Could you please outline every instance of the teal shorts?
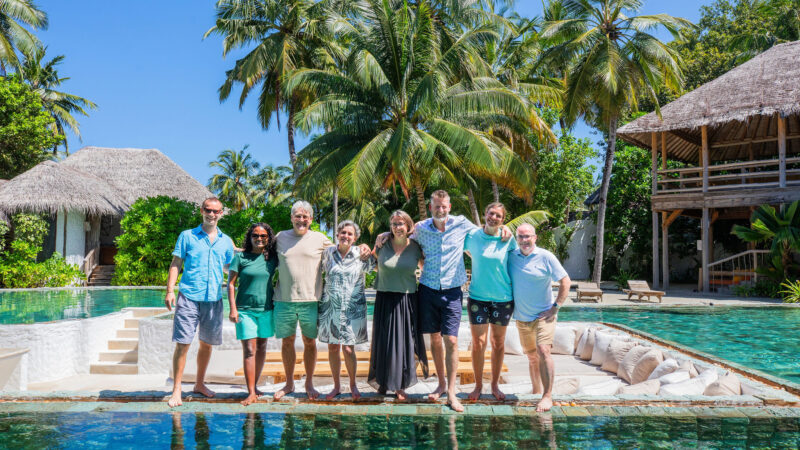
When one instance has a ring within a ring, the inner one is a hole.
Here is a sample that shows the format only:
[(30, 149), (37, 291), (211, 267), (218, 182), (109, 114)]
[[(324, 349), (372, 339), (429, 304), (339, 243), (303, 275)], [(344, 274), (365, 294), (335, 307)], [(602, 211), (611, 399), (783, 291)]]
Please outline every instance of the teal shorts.
[(235, 324), (236, 332), (236, 338), (239, 340), (246, 340), (256, 338), (269, 338), (274, 336), (273, 311), (248, 311), (239, 311), (239, 321)]
[(274, 303), (275, 337), (279, 339), (287, 338), (296, 334), (297, 323), (299, 322), (302, 334), (305, 338), (316, 339), (318, 334), (317, 326), (318, 318), (318, 302), (284, 302), (278, 301)]

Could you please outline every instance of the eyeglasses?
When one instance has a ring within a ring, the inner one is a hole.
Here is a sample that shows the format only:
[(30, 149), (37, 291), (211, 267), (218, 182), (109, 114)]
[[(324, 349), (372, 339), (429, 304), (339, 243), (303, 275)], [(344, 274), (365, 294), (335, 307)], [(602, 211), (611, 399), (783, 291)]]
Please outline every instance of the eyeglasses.
[(257, 239), (265, 239), (269, 237), (269, 235), (267, 234), (252, 234), (251, 237)]
[(223, 211), (220, 209), (213, 209), (205, 207), (203, 209), (205, 213), (210, 214), (219, 214)]
[(393, 227), (402, 227), (406, 226), (406, 223), (404, 222), (400, 222), (396, 223), (391, 223), (390, 225)]
[(517, 239), (531, 239), (537, 236), (535, 235), (530, 235), (518, 234), (517, 237)]

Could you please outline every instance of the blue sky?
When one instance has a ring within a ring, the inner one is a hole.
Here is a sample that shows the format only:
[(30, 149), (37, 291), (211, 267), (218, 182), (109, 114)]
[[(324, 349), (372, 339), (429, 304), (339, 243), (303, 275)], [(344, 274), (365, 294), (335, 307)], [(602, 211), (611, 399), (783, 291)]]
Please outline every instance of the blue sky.
[[(260, 163), (288, 164), (285, 119), (281, 120), (282, 127), (279, 131), (274, 121), (270, 130), (262, 130), (255, 117), (256, 97), (249, 98), (241, 111), (238, 107), (238, 90), (225, 103), (219, 103), (217, 91), (224, 79), (224, 74), (243, 53), (233, 53), (223, 60), (220, 37), (201, 38), (214, 22), (214, 1), (180, 0), (157, 1), (143, 0), (122, 2), (105, 0), (39, 0), (35, 3), (49, 15), (50, 27), (36, 33), (48, 48), (48, 58), (62, 54), (67, 57), (59, 68), (60, 75), (71, 78), (64, 85), (65, 91), (85, 97), (99, 105), (88, 117), (77, 117), (81, 124), (82, 143), (73, 135), (68, 135), (71, 152), (85, 146), (158, 148), (204, 184), (213, 172), (207, 165), (224, 149), (240, 149), (249, 143), (249, 150)], [(645, 0), (642, 14), (665, 13), (682, 17), (695, 22), (699, 19), (699, 7), (710, 1), (671, 0)], [(515, 8), (521, 15), (529, 17), (541, 13), (541, 2), (537, 0), (517, 0)], [(576, 134), (597, 140), (601, 137), (584, 125), (578, 125)], [(296, 144), (298, 151), (309, 141), (305, 136), (296, 136)]]

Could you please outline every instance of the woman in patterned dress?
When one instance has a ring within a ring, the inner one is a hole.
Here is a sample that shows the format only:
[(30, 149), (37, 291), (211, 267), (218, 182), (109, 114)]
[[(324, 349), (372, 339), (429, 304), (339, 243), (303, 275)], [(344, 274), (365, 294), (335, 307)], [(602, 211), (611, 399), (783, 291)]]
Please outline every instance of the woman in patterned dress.
[(360, 228), (353, 221), (344, 221), (337, 227), (337, 237), (338, 245), (329, 247), (323, 253), (323, 269), (325, 273), (325, 285), (319, 308), (319, 340), (328, 344), (330, 366), (335, 388), (325, 397), (330, 400), (340, 394), (340, 373), (341, 367), (340, 350), (344, 353), (345, 364), (349, 376), (351, 395), (354, 400), (361, 397), (356, 385), (356, 358), (354, 346), (368, 341), (366, 312), (365, 281), (365, 274), (373, 269), (375, 259), (371, 257), (363, 262), (360, 258), (360, 249), (353, 245), (360, 235)]

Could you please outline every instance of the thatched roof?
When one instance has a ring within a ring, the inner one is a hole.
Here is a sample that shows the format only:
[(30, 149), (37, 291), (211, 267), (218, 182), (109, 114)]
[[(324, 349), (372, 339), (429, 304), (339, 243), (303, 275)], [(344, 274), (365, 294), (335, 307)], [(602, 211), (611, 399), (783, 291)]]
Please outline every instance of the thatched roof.
[[(0, 222), (10, 223), (9, 219), (7, 215), (4, 211), (0, 210)], [(4, 184), (8, 182), (10, 180), (0, 179), (0, 188)]]
[(61, 209), (76, 209), (88, 214), (122, 214), (139, 198), (164, 195), (184, 200), (200, 205), (205, 198), (212, 196), (211, 192), (161, 152), (155, 149), (126, 149), (85, 147), (59, 163), (47, 161), (40, 164), (0, 186), (0, 210), (9, 213), (18, 211), (45, 212), (54, 213)]
[(95, 175), (117, 189), (127, 203), (131, 204), (139, 198), (163, 195), (173, 197), (200, 205), (204, 199), (211, 197), (212, 193), (168, 157), (156, 149), (115, 148), (85, 147), (59, 163), (66, 167)]
[[(741, 159), (753, 151), (756, 158), (775, 153), (775, 143), (752, 142), (777, 135), (775, 115), (787, 116), (787, 134), (800, 133), (800, 41), (775, 46), (732, 70), (686, 94), (661, 108), (662, 118), (650, 113), (619, 128), (618, 133), (623, 140), (647, 148), (651, 147), (651, 132), (667, 132), (667, 149), (670, 157), (697, 163), (700, 143), (700, 126), (709, 126), (709, 139), (712, 144), (710, 155), (712, 160), (724, 160)], [(800, 141), (790, 142), (786, 153), (800, 152)], [(742, 141), (742, 145), (730, 145)]]
[(0, 186), (0, 208), (8, 213), (20, 211), (55, 213), (63, 209), (77, 209), (90, 214), (119, 214), (126, 209), (127, 205), (117, 190), (98, 177), (85, 173), (72, 170), (52, 161), (45, 161)]

